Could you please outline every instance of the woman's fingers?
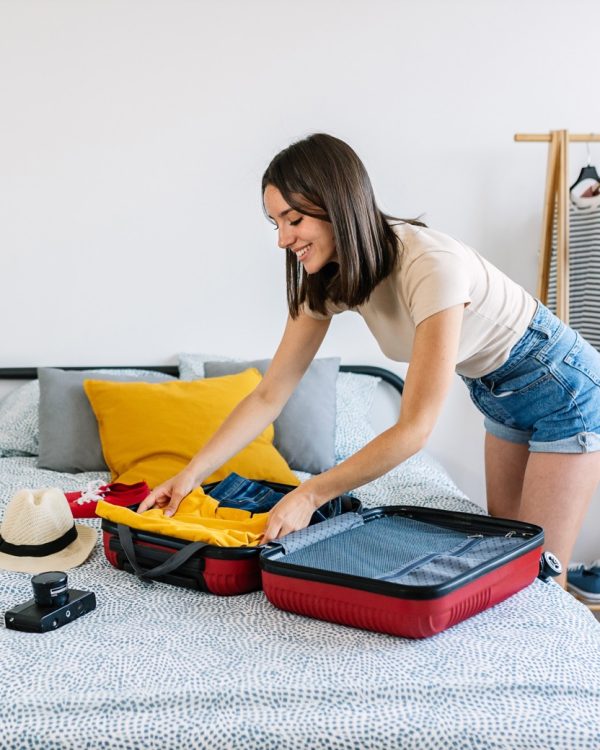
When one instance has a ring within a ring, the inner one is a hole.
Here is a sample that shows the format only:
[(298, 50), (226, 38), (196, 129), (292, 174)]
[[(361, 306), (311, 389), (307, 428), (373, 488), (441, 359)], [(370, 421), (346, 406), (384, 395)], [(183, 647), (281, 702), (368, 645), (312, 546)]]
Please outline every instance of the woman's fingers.
[(170, 501), (164, 511), (164, 515), (168, 517), (172, 516), (177, 510), (183, 498), (188, 494), (190, 490), (184, 491), (174, 488), (171, 494)]
[(188, 472), (181, 472), (157, 487), (142, 501), (138, 508), (138, 513), (142, 513), (153, 507), (164, 509), (164, 514), (168, 517), (172, 516), (177, 510), (181, 502), (194, 488), (194, 479), (190, 476)]
[(288, 496), (285, 497), (272, 510), (269, 514), (266, 527), (260, 542), (260, 544), (266, 544), (273, 540), (295, 531), (305, 528), (309, 524), (313, 509), (309, 506), (302, 507), (302, 503), (297, 500), (284, 502)]
[(153, 490), (140, 504), (137, 511), (138, 513), (142, 513), (154, 507), (161, 508), (168, 504), (171, 498), (172, 489), (170, 485), (161, 485)]
[(160, 487), (155, 489), (142, 501), (138, 507), (137, 512), (142, 513), (148, 510), (154, 506), (157, 501), (157, 498), (162, 494), (162, 490)]
[(281, 522), (275, 519), (270, 517), (265, 530), (259, 544), (266, 544), (275, 539), (283, 535), (282, 530), (282, 526)]

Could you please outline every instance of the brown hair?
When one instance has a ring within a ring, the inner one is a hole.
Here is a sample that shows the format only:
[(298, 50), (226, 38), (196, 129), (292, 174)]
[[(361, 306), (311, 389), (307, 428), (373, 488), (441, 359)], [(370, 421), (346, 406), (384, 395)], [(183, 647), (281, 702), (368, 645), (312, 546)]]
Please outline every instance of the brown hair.
[(277, 188), (288, 205), (300, 213), (330, 222), (333, 230), (338, 263), (330, 263), (315, 274), (308, 275), (292, 251), (286, 248), (286, 278), (289, 313), (293, 318), (297, 317), (301, 305), (306, 301), (310, 309), (325, 314), (327, 301), (344, 303), (351, 308), (364, 303), (378, 284), (391, 273), (398, 255), (398, 238), (388, 222), (395, 220), (424, 226), (421, 221), (397, 219), (384, 213), (377, 207), (371, 183), (365, 168), (358, 156), (344, 141), (327, 134), (318, 133), (292, 144), (274, 157), (263, 175), (261, 189), (262, 196), (268, 184)]

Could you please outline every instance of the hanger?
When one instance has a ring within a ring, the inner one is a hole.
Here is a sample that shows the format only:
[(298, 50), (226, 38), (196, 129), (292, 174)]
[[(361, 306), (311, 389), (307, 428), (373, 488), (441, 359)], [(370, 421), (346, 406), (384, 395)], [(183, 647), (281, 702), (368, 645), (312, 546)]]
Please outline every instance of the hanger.
[(600, 183), (600, 177), (595, 167), (591, 163), (591, 151), (589, 143), (586, 143), (587, 151), (587, 163), (581, 170), (575, 182), (570, 186), (569, 191), (573, 190), (579, 183), (586, 179), (592, 179), (599, 183)]

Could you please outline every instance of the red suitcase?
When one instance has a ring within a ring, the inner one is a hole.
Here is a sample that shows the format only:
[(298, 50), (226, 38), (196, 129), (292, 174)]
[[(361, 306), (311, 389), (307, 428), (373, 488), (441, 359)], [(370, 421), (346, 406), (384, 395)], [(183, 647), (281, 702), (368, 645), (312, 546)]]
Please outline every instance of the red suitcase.
[(393, 635), (415, 638), (431, 636), (505, 599), (531, 583), (538, 576), (545, 578), (560, 574), (560, 564), (550, 552), (542, 553), (543, 529), (531, 524), (479, 515), (405, 506), (391, 506), (346, 514), (290, 535), (268, 545), (261, 554), (263, 588), (267, 597), (276, 607), (298, 614)]
[[(261, 575), (259, 563), (260, 547), (223, 547), (197, 542), (191, 542), (159, 534), (132, 529), (103, 518), (101, 526), (103, 534), (103, 545), (106, 558), (116, 568), (133, 573), (145, 581), (156, 580), (221, 595), (237, 595), (261, 589)], [(337, 514), (360, 510), (360, 503), (356, 498), (346, 495), (329, 502), (314, 515), (311, 523), (319, 523)], [(259, 482), (285, 494), (296, 488), (291, 486), (270, 482)], [(208, 495), (217, 483), (203, 486)]]

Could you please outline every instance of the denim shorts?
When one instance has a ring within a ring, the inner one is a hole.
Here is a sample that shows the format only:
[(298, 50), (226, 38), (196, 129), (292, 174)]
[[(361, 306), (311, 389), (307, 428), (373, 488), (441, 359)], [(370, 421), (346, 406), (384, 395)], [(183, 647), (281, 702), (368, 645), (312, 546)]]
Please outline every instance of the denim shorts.
[(485, 416), (484, 424), (487, 431), (497, 437), (514, 443), (529, 444), (530, 452), (583, 453), (600, 450), (600, 353), (575, 331), (566, 325), (538, 300), (536, 312), (524, 334), (511, 350), (507, 361), (497, 369), (479, 378), (461, 377), (469, 389), (472, 401)]

